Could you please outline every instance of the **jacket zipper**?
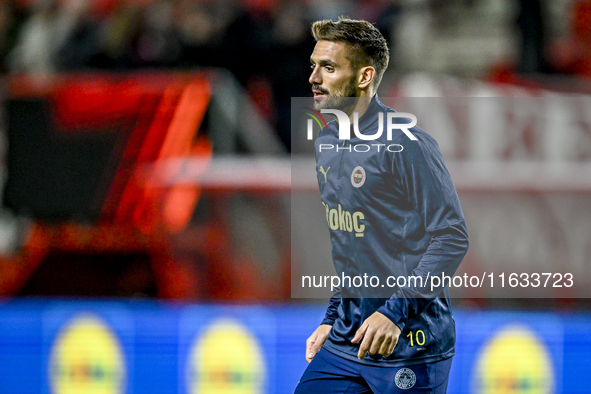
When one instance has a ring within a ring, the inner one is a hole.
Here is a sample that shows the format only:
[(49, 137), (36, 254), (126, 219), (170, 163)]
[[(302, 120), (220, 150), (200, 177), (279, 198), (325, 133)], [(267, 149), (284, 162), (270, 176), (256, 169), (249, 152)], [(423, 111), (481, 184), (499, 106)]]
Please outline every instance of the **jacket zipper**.
[[(344, 155), (345, 149), (343, 149), (342, 152), (340, 163), (339, 171), (338, 176), (337, 178), (340, 180), (342, 172), (343, 163), (344, 159)], [(346, 141), (348, 140), (343, 140), (343, 147), (347, 146), (346, 145)]]

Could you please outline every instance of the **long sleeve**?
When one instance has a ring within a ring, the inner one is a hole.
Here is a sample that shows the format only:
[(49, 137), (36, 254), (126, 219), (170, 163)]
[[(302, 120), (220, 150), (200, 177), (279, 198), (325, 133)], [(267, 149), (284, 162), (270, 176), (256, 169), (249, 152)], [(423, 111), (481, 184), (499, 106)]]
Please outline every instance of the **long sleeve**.
[(412, 270), (412, 275), (423, 278), (423, 287), (411, 286), (398, 288), (391, 298), (377, 310), (392, 320), (400, 329), (404, 328), (406, 321), (418, 315), (444, 290), (442, 286), (432, 289), (430, 278), (445, 273), (448, 277), (455, 273), (468, 249), (469, 240), (466, 226), (457, 193), (436, 142), (430, 137), (423, 133), (418, 141), (410, 141), (404, 144), (404, 150), (401, 154), (393, 156), (392, 167), (399, 175), (399, 181), (408, 196), (408, 203), (422, 220), (425, 230), (431, 237), (428, 247), (417, 266)]
[(338, 317), (338, 308), (341, 303), (341, 291), (340, 287), (336, 287), (333, 292), (333, 294), (330, 299), (325, 316), (321, 324), (333, 325), (335, 321)]

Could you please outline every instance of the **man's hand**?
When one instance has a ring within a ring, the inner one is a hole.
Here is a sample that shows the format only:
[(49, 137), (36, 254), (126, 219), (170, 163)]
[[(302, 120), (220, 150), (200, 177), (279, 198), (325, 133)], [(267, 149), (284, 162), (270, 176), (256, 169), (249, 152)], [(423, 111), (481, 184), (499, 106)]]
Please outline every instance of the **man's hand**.
[(398, 341), (401, 330), (389, 319), (384, 315), (378, 312), (376, 312), (366, 319), (356, 333), (352, 341), (354, 343), (358, 342), (363, 336), (363, 340), (359, 348), (358, 357), (361, 361), (365, 358), (366, 352), (373, 355), (377, 353), (385, 357), (391, 355)]
[(309, 364), (316, 354), (320, 351), (330, 332), (332, 325), (323, 324), (319, 326), (307, 340), (306, 343), (306, 360)]

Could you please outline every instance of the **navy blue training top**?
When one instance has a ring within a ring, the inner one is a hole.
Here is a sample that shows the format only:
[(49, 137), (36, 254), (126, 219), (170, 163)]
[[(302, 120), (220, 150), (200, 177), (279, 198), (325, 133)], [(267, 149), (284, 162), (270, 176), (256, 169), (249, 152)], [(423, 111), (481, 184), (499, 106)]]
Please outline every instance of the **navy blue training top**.
[[(332, 256), (337, 275), (342, 278), (359, 276), (376, 277), (371, 286), (358, 287), (359, 283), (344, 282), (335, 292), (330, 301), (323, 324), (333, 325), (324, 347), (331, 352), (363, 364), (390, 367), (435, 362), (454, 356), (455, 328), (447, 286), (431, 287), (431, 276), (453, 276), (468, 248), (468, 235), (458, 196), (437, 144), (431, 136), (416, 126), (408, 130), (418, 139), (413, 141), (399, 129), (394, 129), (389, 141), (386, 130), (387, 113), (397, 112), (384, 105), (375, 95), (365, 113), (359, 119), (359, 132), (365, 135), (375, 135), (379, 126), (379, 113), (383, 113), (384, 132), (376, 141), (361, 140), (351, 131), (351, 140), (338, 140), (338, 125), (335, 119), (321, 130), (315, 142), (316, 167), (322, 202), (330, 232)], [(351, 340), (365, 319), (378, 310), (403, 330), (391, 356), (368, 355), (362, 362), (357, 357), (360, 342), (353, 344)], [(386, 281), (389, 276), (400, 279)]]

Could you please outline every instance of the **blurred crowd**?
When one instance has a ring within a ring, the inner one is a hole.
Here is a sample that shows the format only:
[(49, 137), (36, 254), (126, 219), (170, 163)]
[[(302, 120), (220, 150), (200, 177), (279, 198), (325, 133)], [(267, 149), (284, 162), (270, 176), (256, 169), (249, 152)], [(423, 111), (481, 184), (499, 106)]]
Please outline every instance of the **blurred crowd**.
[[(229, 70), (248, 91), (289, 149), (289, 110), (291, 97), (309, 96), (309, 57), (314, 45), (310, 32), (310, 23), (317, 19), (335, 18), (341, 15), (373, 21), (393, 45), (398, 23), (415, 8), (427, 9), (431, 17), (420, 21), (435, 25), (443, 18), (449, 23), (459, 24), (459, 18), (446, 10), (455, 6), (472, 8), (483, 0), (188, 0), (0, 0), (0, 73), (47, 73), (97, 70), (126, 71), (137, 69), (192, 69), (206, 67), (219, 67)], [(512, 21), (507, 21), (520, 32), (521, 57), (514, 60), (513, 69), (519, 72), (556, 72), (591, 76), (591, 0), (574, 0), (568, 5), (572, 36), (554, 43), (543, 33), (550, 17), (545, 11), (547, 0), (506, 0), (518, 10)], [(402, 55), (393, 50), (390, 71), (395, 70)], [(435, 28), (428, 25), (422, 29)]]
[[(312, 20), (353, 14), (373, 20), (388, 34), (389, 16), (396, 12), (397, 1), (379, 0), (347, 1), (242, 0), (2, 0), (0, 4), (0, 70), (4, 73), (32, 72), (46, 73), (96, 70), (127, 71), (139, 68), (193, 69), (203, 67), (219, 67), (231, 71), (238, 80), (261, 104), (261, 109), (277, 128), (284, 142), (289, 146), (289, 120), (280, 115), (289, 111), (291, 97), (308, 96), (310, 91), (308, 82), (309, 59), (314, 43), (310, 33), (310, 24)], [(266, 109), (264, 102), (271, 102)]]
[[(311, 43), (309, 28), (311, 20), (352, 14), (363, 15), (375, 21), (396, 2), (381, 0), (340, 2), (330, 1), (307, 2), (291, 0), (280, 1), (194, 0), (5, 0), (0, 3), (0, 52), (3, 71), (18, 72), (45, 72), (68, 71), (92, 68), (119, 70), (141, 67), (223, 67), (231, 70), (243, 84), (254, 74), (272, 74), (277, 67), (273, 63), (287, 56), (296, 62), (300, 46)], [(281, 73), (289, 77), (288, 69)]]

